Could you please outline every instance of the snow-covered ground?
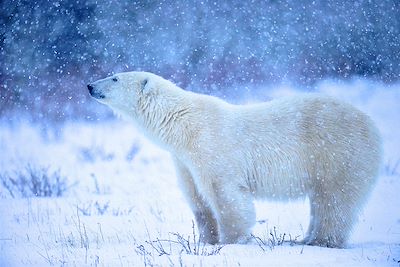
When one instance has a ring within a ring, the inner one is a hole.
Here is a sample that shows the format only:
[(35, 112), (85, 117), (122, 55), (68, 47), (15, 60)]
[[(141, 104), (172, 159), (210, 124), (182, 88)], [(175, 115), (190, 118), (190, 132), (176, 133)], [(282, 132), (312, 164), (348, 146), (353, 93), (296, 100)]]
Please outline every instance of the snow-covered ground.
[[(59, 129), (41, 127), (27, 123), (0, 123), (0, 176), (20, 174), (28, 165), (49, 167), (48, 173), (59, 170), (70, 186), (62, 197), (50, 197), (12, 198), (8, 190), (0, 184), (0, 266), (308, 266), (400, 266), (400, 128), (400, 84), (391, 87), (377, 83), (359, 80), (344, 82), (323, 82), (318, 85), (318, 91), (333, 95), (353, 104), (371, 116), (381, 131), (385, 148), (384, 162), (379, 180), (354, 230), (348, 249), (333, 249), (290, 244), (290, 240), (301, 239), (307, 229), (309, 217), (309, 207), (307, 201), (286, 203), (256, 202), (258, 222), (253, 231), (255, 239), (248, 245), (205, 246), (197, 244), (197, 230), (192, 227), (193, 216), (176, 183), (174, 168), (169, 154), (149, 142), (129, 123), (117, 119), (95, 123), (68, 122)], [(268, 92), (267, 98), (302, 92), (282, 87)], [(280, 245), (284, 233), (286, 242)], [(189, 246), (185, 239), (190, 239)]]

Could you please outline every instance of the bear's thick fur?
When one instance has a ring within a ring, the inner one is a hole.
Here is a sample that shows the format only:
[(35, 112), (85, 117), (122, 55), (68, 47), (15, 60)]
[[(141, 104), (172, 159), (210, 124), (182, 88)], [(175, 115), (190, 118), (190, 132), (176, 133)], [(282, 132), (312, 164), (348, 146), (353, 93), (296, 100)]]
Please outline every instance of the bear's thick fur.
[(307, 244), (339, 248), (344, 247), (359, 211), (376, 180), (381, 159), (381, 143), (379, 134), (369, 117), (348, 104), (321, 95), (311, 94), (279, 99), (265, 103), (250, 105), (231, 105), (217, 98), (185, 91), (168, 81), (154, 74), (143, 72), (126, 72), (88, 84), (91, 95), (136, 123), (146, 135), (172, 153), (183, 190), (194, 213), (203, 241), (209, 243), (244, 243), (248, 241), (255, 218), (254, 199), (264, 199), (287, 200), (308, 197), (310, 201), (311, 217), (308, 231), (303, 242)]

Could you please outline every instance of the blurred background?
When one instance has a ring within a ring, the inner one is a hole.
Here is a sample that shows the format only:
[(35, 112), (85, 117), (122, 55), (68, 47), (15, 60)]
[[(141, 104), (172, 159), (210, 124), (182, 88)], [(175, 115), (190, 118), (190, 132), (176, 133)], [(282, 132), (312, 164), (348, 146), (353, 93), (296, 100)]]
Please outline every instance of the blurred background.
[(316, 83), (328, 79), (350, 79), (359, 77), (390, 84), (400, 80), (400, 0), (314, 1), (277, 0), (259, 1), (141, 1), (83, 1), (77, 0), (51, 1), (45, 0), (31, 1), (5, 0), (0, 2), (0, 116), (4, 119), (28, 118), (35, 121), (94, 120), (111, 116), (109, 110), (89, 99), (86, 87), (88, 82), (122, 71), (140, 70), (153, 72), (173, 81), (185, 89), (219, 96), (235, 103), (246, 96), (257, 95), (271, 87), (286, 84), (312, 91)]

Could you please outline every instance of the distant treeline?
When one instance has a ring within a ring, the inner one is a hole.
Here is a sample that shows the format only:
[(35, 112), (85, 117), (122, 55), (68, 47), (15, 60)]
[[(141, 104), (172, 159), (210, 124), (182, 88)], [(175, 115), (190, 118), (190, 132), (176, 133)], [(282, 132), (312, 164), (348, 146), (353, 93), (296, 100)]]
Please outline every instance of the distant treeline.
[(55, 1), (45, 0), (33, 1), (3, 0), (0, 4), (0, 114), (13, 108), (24, 109), (30, 112), (50, 112), (56, 118), (86, 112), (88, 103), (85, 88), (86, 82), (117, 72), (135, 70), (151, 71), (171, 79), (187, 89), (200, 92), (230, 95), (232, 88), (248, 88), (285, 82), (309, 86), (321, 79), (359, 76), (395, 83), (400, 77), (400, 0), (314, 1), (310, 0), (228, 1), (147, 1), (90, 1), (71, 0)]

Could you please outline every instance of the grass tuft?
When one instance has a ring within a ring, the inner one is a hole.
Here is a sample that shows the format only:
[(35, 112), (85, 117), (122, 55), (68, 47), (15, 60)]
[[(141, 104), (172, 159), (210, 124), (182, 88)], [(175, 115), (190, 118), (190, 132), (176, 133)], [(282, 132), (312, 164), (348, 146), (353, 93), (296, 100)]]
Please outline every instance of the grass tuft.
[(66, 178), (60, 175), (60, 171), (51, 172), (48, 167), (35, 167), (28, 165), (27, 167), (19, 171), (15, 171), (12, 175), (8, 174), (0, 174), (0, 182), (9, 193), (11, 197), (15, 198), (20, 197), (24, 198), (35, 197), (61, 197), (71, 187), (68, 183)]
[(145, 244), (137, 244), (135, 252), (143, 258), (144, 266), (153, 266), (154, 256), (166, 256), (170, 262), (170, 266), (174, 266), (173, 262), (172, 257), (178, 255), (179, 257), (179, 265), (182, 266), (182, 254), (198, 256), (208, 256), (219, 255), (221, 250), (225, 246), (221, 245), (215, 245), (211, 246), (200, 242), (199, 236), (196, 232), (195, 223), (192, 220), (192, 235), (183, 235), (177, 232), (170, 233), (171, 238), (166, 239), (162, 239), (158, 238), (145, 241)]
[(384, 170), (385, 175), (392, 176), (400, 176), (400, 171), (398, 169), (400, 166), (400, 159), (398, 159), (398, 160), (394, 162), (388, 161), (386, 165), (385, 163)]
[(288, 236), (286, 233), (280, 234), (277, 233), (276, 227), (274, 227), (272, 231), (271, 229), (268, 237), (265, 238), (261, 238), (252, 234), (252, 238), (254, 239), (257, 244), (264, 252), (268, 250), (272, 250), (277, 246), (281, 246), (285, 243), (288, 242), (291, 246), (295, 244), (296, 244), (297, 240), (299, 236), (297, 236), (293, 238), (290, 234)]

